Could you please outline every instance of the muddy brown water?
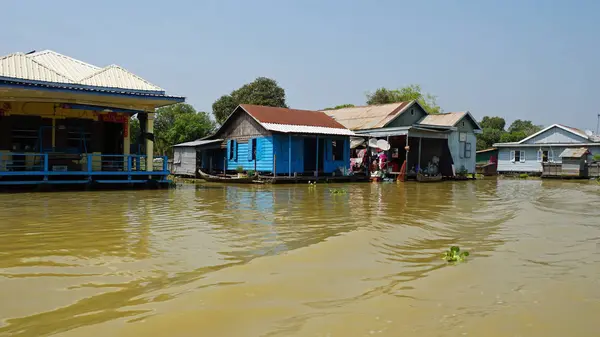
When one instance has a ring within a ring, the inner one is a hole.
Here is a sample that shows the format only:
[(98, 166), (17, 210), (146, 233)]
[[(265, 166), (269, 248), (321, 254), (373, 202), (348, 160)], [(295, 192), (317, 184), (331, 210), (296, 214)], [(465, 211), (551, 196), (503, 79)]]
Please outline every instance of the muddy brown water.
[[(600, 325), (600, 185), (587, 182), (484, 180), (472, 182), (377, 184), (265, 186), (181, 185), (175, 190), (148, 191), (0, 194), (0, 336), (459, 336), (598, 336)], [(441, 253), (453, 244), (472, 252), (466, 263), (450, 266), (440, 259)], [(348, 193), (332, 195), (331, 188), (342, 188)]]

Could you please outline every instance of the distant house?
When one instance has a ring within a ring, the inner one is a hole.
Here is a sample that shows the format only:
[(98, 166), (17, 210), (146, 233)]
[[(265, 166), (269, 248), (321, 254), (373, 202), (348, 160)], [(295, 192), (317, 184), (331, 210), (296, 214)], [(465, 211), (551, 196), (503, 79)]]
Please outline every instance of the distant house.
[(256, 171), (264, 174), (287, 175), (342, 175), (348, 172), (350, 161), (350, 136), (355, 134), (322, 112), (251, 105), (244, 104), (237, 107), (216, 133), (207, 139), (176, 145), (173, 171), (187, 174), (189, 167), (195, 164), (197, 168), (207, 172), (231, 172), (240, 167), (245, 171)]
[(590, 132), (585, 132), (578, 129), (559, 124), (554, 124), (518, 142), (506, 143), (497, 143), (492, 146), (499, 148), (498, 159), (498, 173), (532, 173), (537, 174), (543, 171), (542, 163), (562, 163), (561, 155), (566, 149), (583, 148), (587, 149), (591, 155), (600, 154), (600, 138), (594, 135)]
[(397, 170), (406, 159), (409, 176), (415, 171), (425, 167), (436, 156), (439, 160), (440, 172), (445, 176), (453, 176), (455, 172), (463, 168), (470, 173), (475, 173), (475, 160), (476, 134), (481, 132), (481, 128), (469, 112), (461, 112), (429, 115), (423, 107), (416, 101), (408, 101), (389, 104), (358, 107), (353, 107), (323, 111), (343, 125), (360, 135), (387, 140), (391, 147), (391, 163), (393, 170)]

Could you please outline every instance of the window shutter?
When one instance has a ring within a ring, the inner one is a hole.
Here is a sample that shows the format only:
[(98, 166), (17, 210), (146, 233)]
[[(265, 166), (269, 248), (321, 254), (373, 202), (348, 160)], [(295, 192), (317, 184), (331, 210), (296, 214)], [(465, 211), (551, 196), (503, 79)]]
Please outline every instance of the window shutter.
[(249, 139), (248, 141), (248, 145), (247, 149), (248, 149), (247, 157), (249, 161), (252, 161), (253, 145), (253, 139)]
[(261, 138), (257, 138), (256, 145), (256, 159), (257, 161), (262, 159), (262, 148), (263, 148), (262, 144), (262, 140)]
[(238, 144), (237, 140), (233, 140), (234, 152), (234, 161), (238, 161)]
[(510, 151), (510, 161), (514, 163), (515, 161), (515, 151)]
[(540, 148), (540, 150), (538, 150), (537, 155), (537, 160), (538, 162), (542, 162), (543, 160), (543, 152)]
[(525, 161), (525, 153), (524, 151), (520, 151), (520, 162), (524, 163)]

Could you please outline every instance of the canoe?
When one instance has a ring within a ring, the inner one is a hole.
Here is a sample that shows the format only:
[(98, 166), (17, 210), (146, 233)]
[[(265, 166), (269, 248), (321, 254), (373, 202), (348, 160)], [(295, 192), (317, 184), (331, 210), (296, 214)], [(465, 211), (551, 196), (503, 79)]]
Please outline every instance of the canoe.
[(417, 176), (417, 181), (420, 182), (432, 182), (441, 181), (442, 179), (442, 175), (430, 176), (426, 176), (420, 173), (418, 173)]
[(200, 177), (206, 181), (210, 182), (231, 183), (244, 184), (253, 183), (255, 178), (256, 177), (248, 177), (226, 176), (219, 176), (211, 175), (202, 171), (203, 170), (198, 170)]

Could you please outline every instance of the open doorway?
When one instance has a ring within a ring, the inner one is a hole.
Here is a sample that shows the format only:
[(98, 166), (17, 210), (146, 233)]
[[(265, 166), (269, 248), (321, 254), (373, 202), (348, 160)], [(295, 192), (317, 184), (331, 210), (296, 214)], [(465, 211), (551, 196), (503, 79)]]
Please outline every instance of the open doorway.
[[(318, 139), (318, 144), (316, 138), (304, 138), (304, 172), (314, 172), (316, 167), (319, 172), (323, 172), (324, 165), (325, 139)], [(318, 154), (318, 163), (317, 160), (317, 152)]]
[(115, 123), (105, 122), (103, 130), (103, 140), (102, 153), (104, 156), (102, 159), (102, 170), (112, 170), (117, 171), (123, 168), (124, 161), (122, 157), (118, 156), (105, 156), (108, 155), (122, 155), (124, 143), (123, 140), (123, 124), (119, 123)]

